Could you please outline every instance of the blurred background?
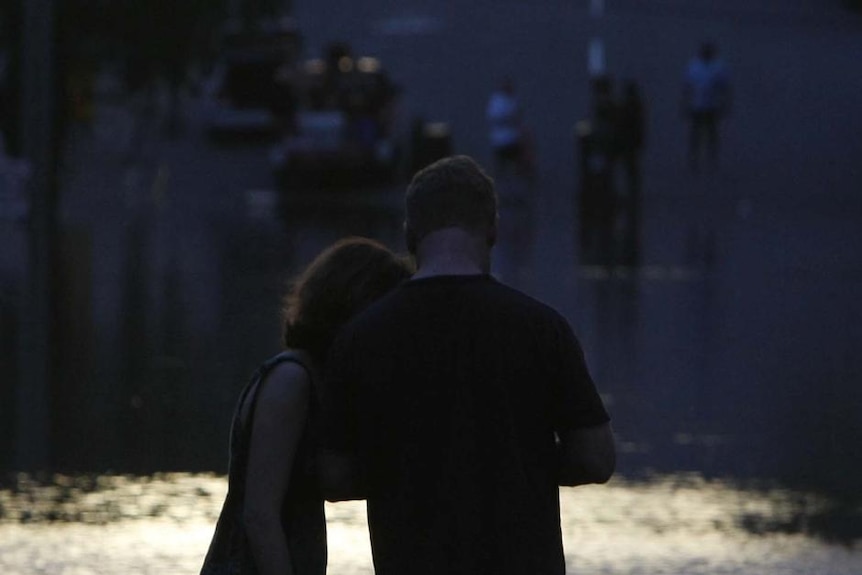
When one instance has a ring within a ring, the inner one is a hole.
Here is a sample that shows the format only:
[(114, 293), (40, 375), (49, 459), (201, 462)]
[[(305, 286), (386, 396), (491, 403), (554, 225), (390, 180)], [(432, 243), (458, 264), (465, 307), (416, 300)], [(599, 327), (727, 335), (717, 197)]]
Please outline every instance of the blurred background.
[[(605, 492), (586, 488), (583, 501), (612, 502), (580, 507), (570, 490), (572, 550), (584, 564), (606, 573), (859, 573), (862, 526), (862, 358), (862, 259), (862, 13), (856, 0), (628, 0), (431, 2), (260, 0), (5, 0), (0, 7), (0, 456), (0, 548), (7, 573), (164, 571), (165, 563), (148, 562), (166, 542), (158, 537), (134, 570), (108, 568), (97, 552), (47, 563), (45, 548), (30, 542), (35, 532), (68, 539), (70, 525), (124, 524), (116, 549), (150, 539), (134, 531), (137, 520), (170, 518), (172, 528), (194, 525), (198, 540), (176, 546), (174, 572), (195, 572), (211, 532), (227, 466), (227, 435), (235, 397), (259, 362), (280, 349), (280, 296), (293, 276), (324, 246), (347, 234), (371, 236), (401, 250), (401, 197), (412, 172), (451, 152), (473, 156), (495, 174), (501, 199), (502, 236), (495, 253), (495, 275), (559, 309), (576, 329), (619, 436), (619, 475)], [(726, 71), (733, 102), (719, 125), (719, 147), (712, 161), (691, 162), (683, 86), (688, 67), (704, 42), (712, 42)], [(505, 78), (513, 84), (530, 153), (529, 163), (509, 171), (495, 164), (485, 108)], [(600, 543), (627, 532), (634, 546), (633, 525), (649, 530), (653, 571), (637, 571)], [(331, 514), (336, 541), (358, 539), (359, 507)], [(334, 551), (333, 562), (349, 572), (369, 572), (368, 561)], [(633, 93), (640, 113), (633, 132), (619, 128)], [(722, 570), (741, 543), (757, 559)], [(678, 528), (698, 531), (698, 545), (675, 539)], [(682, 548), (680, 558), (654, 550)]]

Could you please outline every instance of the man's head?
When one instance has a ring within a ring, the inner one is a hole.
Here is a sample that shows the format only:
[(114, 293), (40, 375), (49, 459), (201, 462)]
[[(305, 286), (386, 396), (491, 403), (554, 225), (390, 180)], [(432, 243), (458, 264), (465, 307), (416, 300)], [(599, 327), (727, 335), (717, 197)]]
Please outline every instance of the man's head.
[(407, 189), (405, 207), (405, 230), (408, 249), (414, 254), (419, 242), (430, 233), (447, 228), (458, 228), (485, 240), (490, 248), (493, 244), (496, 236), (497, 198), (493, 181), (474, 160), (466, 156), (452, 156), (440, 160), (419, 171), (413, 178)]

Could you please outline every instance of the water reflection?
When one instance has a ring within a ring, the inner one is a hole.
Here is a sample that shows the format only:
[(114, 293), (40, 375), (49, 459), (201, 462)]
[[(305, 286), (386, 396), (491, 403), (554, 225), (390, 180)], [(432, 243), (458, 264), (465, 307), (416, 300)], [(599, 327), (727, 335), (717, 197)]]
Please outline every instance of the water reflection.
[[(777, 488), (753, 488), (691, 475), (670, 475), (645, 481), (613, 480), (609, 485), (562, 489), (562, 526), (569, 570), (577, 573), (686, 575), (715, 574), (858, 575), (862, 570), (862, 537), (835, 545), (818, 538), (811, 523), (834, 504), (823, 496)], [(23, 475), (8, 479), (0, 494), (0, 572), (30, 574), (197, 573), (227, 488), (223, 475), (161, 474), (153, 476), (55, 476), (45, 482)], [(330, 572), (345, 574), (373, 574), (364, 508), (360, 501), (327, 505), (330, 546)]]

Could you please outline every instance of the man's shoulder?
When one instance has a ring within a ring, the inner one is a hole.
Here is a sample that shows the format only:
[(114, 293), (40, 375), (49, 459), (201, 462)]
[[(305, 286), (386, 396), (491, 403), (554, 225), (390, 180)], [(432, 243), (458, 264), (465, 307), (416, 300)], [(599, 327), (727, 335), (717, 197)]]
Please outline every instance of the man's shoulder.
[(491, 306), (492, 315), (497, 317), (499, 321), (507, 323), (511, 322), (529, 326), (530, 331), (550, 330), (556, 333), (562, 330), (571, 330), (569, 323), (563, 314), (549, 303), (506, 284), (498, 283), (494, 294), (488, 293), (485, 298), (480, 298), (477, 304)]
[(377, 329), (378, 325), (386, 323), (388, 319), (398, 315), (397, 311), (404, 306), (403, 290), (403, 286), (399, 286), (382, 297), (373, 302), (346, 322), (344, 326), (339, 330), (342, 334), (374, 329)]
[(475, 281), (455, 282), (430, 282), (423, 285), (421, 290), (412, 291), (409, 284), (402, 285), (374, 303), (347, 322), (340, 332), (351, 337), (360, 336), (365, 337), (377, 333), (392, 333), (393, 327), (404, 326), (421, 317), (435, 316), (434, 306), (439, 306), (439, 313), (450, 316), (458, 311), (452, 307), (452, 298), (457, 298), (458, 308), (470, 314), (489, 315), (500, 323), (519, 318), (528, 324), (558, 326), (569, 323), (561, 312), (546, 302), (513, 287), (493, 279), (472, 278)]
[(502, 295), (524, 306), (549, 315), (562, 317), (558, 310), (548, 303), (532, 295), (504, 283), (497, 282)]

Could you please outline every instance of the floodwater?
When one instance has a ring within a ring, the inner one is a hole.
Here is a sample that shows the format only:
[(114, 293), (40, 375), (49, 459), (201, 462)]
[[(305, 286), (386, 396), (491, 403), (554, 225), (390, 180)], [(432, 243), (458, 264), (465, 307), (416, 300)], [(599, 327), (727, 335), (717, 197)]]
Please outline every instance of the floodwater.
[[(811, 534), (808, 523), (831, 504), (821, 496), (777, 488), (746, 487), (679, 473), (636, 482), (617, 478), (607, 485), (561, 489), (562, 527), (569, 573), (616, 575), (857, 575), (862, 572), (862, 542), (830, 542)], [(0, 489), (0, 572), (11, 575), (193, 574), (198, 571), (227, 487), (224, 476), (193, 474), (162, 474), (148, 477), (118, 476), (78, 477), (56, 476), (46, 483), (19, 476), (13, 488)], [(363, 502), (327, 504), (329, 546), (329, 572), (345, 575), (373, 573)]]

